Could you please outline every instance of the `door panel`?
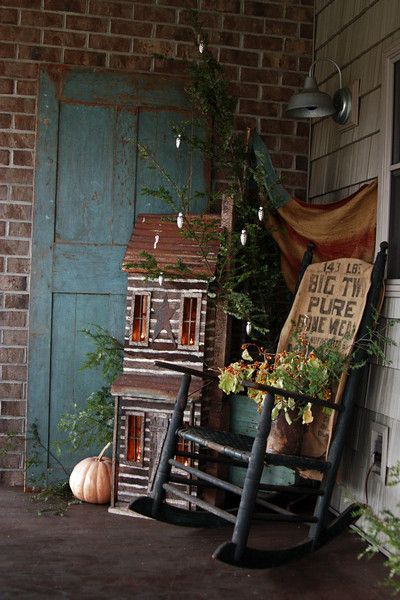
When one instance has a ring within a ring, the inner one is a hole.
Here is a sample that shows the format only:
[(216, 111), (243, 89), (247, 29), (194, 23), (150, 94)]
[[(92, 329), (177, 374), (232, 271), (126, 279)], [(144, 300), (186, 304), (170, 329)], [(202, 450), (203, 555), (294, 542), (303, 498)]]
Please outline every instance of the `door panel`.
[[(28, 429), (35, 422), (42, 443), (34, 449), (28, 430), (28, 458), (35, 458), (28, 471), (28, 480), (33, 481), (44, 472), (51, 461), (48, 451), (62, 438), (56, 427), (61, 415), (72, 410), (74, 403), (81, 407), (90, 393), (100, 388), (103, 382), (100, 374), (93, 371), (80, 371), (86, 352), (93, 349), (92, 343), (80, 331), (97, 323), (122, 340), (125, 320), (126, 277), (119, 269), (137, 212), (169, 212), (168, 207), (145, 196), (141, 191), (142, 186), (156, 187), (165, 181), (137, 156), (137, 140), (150, 146), (163, 166), (177, 181), (184, 181), (196, 172), (196, 185), (203, 189), (206, 185), (202, 165), (187, 152), (177, 152), (169, 124), (188, 118), (181, 84), (156, 78), (77, 71), (68, 73), (64, 81), (56, 81), (46, 71), (41, 74), (39, 105), (35, 208), (33, 234), (28, 397)], [(82, 456), (78, 453), (61, 457), (68, 469)], [(60, 474), (53, 472), (50, 477), (57, 480)], [(203, 207), (198, 201), (194, 209), (199, 210)]]

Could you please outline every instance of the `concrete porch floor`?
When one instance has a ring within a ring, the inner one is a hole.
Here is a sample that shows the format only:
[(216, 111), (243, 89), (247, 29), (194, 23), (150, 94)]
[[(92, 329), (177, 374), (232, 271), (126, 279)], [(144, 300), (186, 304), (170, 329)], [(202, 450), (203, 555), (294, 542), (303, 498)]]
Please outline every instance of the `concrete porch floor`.
[[(356, 557), (365, 545), (357, 535), (349, 531), (315, 553), (288, 565), (271, 570), (246, 570), (230, 567), (212, 559), (211, 554), (218, 544), (229, 538), (230, 528), (214, 530), (182, 528), (143, 519), (130, 518), (107, 513), (107, 507), (84, 504), (70, 507), (64, 516), (38, 516), (38, 505), (31, 501), (31, 496), (16, 488), (0, 488), (0, 598), (98, 599), (177, 600), (244, 600), (251, 599), (291, 600), (298, 598), (305, 600), (381, 600), (392, 598), (390, 592), (380, 585), (386, 574), (382, 557), (359, 561)], [(283, 546), (289, 539), (286, 525), (258, 526), (255, 542), (280, 539)], [(298, 528), (299, 539), (304, 536)]]

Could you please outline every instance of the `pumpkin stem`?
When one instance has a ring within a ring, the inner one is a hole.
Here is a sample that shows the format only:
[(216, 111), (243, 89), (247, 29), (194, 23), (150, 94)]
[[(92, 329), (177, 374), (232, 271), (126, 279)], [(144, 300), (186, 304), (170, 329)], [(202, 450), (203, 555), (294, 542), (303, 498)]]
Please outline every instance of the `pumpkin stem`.
[(110, 446), (111, 444), (111, 442), (108, 442), (104, 448), (101, 451), (97, 458), (97, 461), (101, 461), (104, 454)]

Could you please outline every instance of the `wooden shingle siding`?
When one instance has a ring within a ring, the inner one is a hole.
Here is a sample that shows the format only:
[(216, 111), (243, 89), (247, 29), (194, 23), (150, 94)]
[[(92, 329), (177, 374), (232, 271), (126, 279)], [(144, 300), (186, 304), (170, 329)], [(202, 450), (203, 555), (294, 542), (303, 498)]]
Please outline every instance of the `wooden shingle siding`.
[[(330, 203), (346, 197), (357, 190), (361, 184), (381, 176), (383, 149), (382, 130), (384, 95), (382, 85), (383, 55), (396, 44), (400, 44), (400, 12), (398, 3), (391, 0), (316, 0), (316, 58), (327, 57), (334, 59), (342, 69), (343, 85), (350, 85), (356, 80), (360, 81), (359, 125), (343, 131), (330, 117), (312, 124), (309, 195), (311, 203)], [(393, 465), (400, 457), (400, 412), (398, 398), (398, 391), (400, 383), (400, 352), (397, 346), (389, 346), (385, 349), (390, 365), (372, 364), (366, 398), (362, 393), (359, 398), (351, 436), (343, 461), (342, 482), (347, 496), (354, 496), (365, 502), (365, 482), (371, 462), (371, 423), (376, 422), (389, 427), (388, 465)], [(398, 489), (387, 487), (377, 477), (371, 476), (368, 484), (369, 500), (375, 509), (389, 508), (394, 509), (400, 498)], [(329, 63), (321, 62), (316, 67), (317, 81), (321, 83), (321, 88), (331, 94), (338, 88), (339, 80), (335, 70)], [(400, 314), (400, 301), (397, 284), (391, 284), (387, 287), (384, 316), (398, 318)], [(342, 508), (345, 503), (345, 495), (337, 491), (334, 497), (335, 507)], [(398, 342), (400, 338), (400, 328), (397, 324), (389, 330), (389, 336)]]

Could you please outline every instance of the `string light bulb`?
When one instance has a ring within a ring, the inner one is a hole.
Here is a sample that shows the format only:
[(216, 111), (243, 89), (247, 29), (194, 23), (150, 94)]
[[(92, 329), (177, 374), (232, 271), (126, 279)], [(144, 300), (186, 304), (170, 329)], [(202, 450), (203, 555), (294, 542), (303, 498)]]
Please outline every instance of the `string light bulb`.
[(205, 44), (204, 40), (201, 39), (199, 42), (198, 49), (199, 49), (199, 53), (202, 54), (204, 52), (205, 48)]
[(158, 278), (159, 287), (160, 286), (162, 286), (164, 281), (164, 277), (163, 272), (160, 272)]
[(184, 222), (183, 213), (181, 212), (179, 212), (177, 218), (177, 227), (180, 229), (182, 229)]
[(240, 241), (243, 247), (244, 245), (245, 247), (247, 240), (247, 232), (244, 228), (241, 232), (240, 237)]
[(264, 219), (264, 207), (262, 206), (260, 206), (258, 210), (258, 218), (261, 223)]
[(176, 147), (178, 150), (181, 144), (181, 140), (182, 138), (181, 134), (178, 134), (175, 141), (176, 145)]
[(249, 321), (247, 321), (246, 326), (246, 334), (249, 336), (251, 334), (252, 328), (252, 323)]

